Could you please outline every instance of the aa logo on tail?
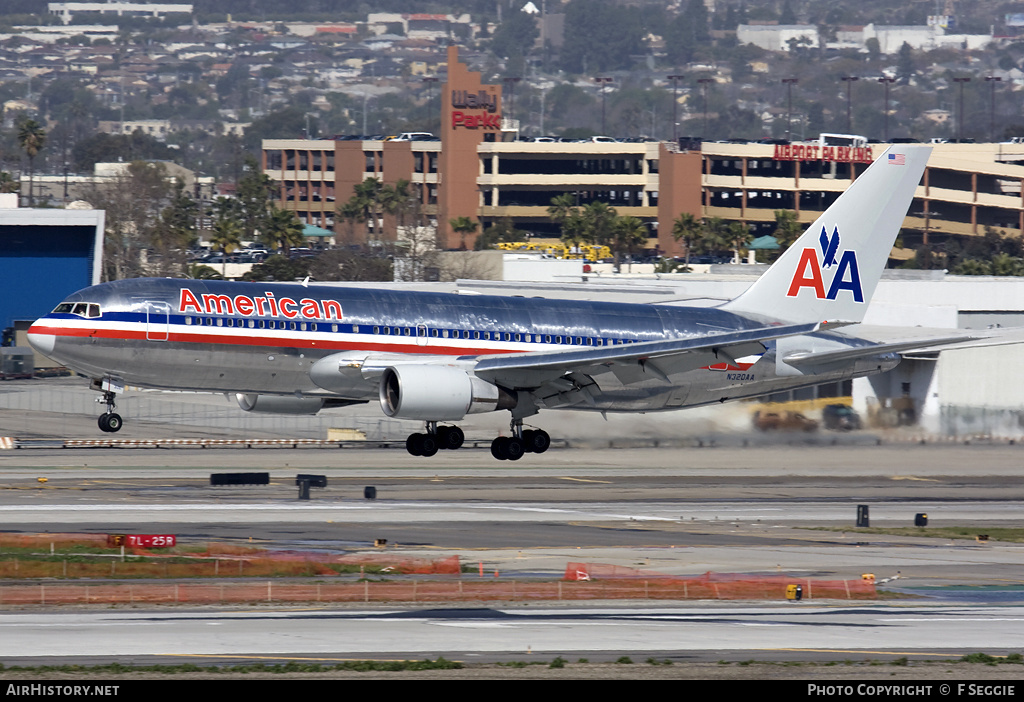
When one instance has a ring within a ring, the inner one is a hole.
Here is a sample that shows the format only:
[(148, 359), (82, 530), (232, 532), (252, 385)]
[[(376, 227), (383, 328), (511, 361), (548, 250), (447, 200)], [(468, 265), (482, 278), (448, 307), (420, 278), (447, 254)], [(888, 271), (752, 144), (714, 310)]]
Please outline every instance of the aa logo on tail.
[[(815, 248), (803, 248), (787, 294), (788, 297), (797, 297), (803, 287), (810, 288), (817, 299), (835, 300), (840, 290), (849, 290), (855, 302), (864, 302), (863, 293), (856, 252), (852, 250), (843, 251), (837, 261), (836, 255), (839, 254), (840, 236), (837, 226), (830, 237), (823, 226), (819, 238), (821, 261)], [(831, 279), (826, 293), (823, 271), (831, 272)]]

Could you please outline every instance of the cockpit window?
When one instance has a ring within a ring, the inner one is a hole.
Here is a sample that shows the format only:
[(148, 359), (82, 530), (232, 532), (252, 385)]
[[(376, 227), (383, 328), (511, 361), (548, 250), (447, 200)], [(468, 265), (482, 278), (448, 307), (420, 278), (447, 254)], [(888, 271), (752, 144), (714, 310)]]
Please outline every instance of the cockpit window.
[(100, 305), (93, 303), (60, 303), (53, 311), (54, 314), (74, 314), (82, 317), (91, 318), (97, 318), (101, 316)]

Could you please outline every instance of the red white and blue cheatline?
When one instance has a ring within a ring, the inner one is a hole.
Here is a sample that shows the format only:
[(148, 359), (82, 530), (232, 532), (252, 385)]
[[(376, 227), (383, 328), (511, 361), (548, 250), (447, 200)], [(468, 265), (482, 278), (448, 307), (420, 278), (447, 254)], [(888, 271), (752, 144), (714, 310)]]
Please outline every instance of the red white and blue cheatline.
[(888, 164), (902, 166), (906, 164), (905, 154), (893, 153), (888, 154), (887, 161)]

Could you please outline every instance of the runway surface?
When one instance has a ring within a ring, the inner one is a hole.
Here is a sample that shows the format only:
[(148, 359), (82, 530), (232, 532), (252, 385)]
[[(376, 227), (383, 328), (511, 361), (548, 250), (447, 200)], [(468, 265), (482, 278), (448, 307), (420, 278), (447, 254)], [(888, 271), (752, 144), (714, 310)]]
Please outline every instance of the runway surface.
[(904, 656), (951, 660), (971, 651), (1008, 652), (1024, 648), (1024, 607), (815, 606), (802, 604), (772, 605), (726, 605), (707, 603), (684, 607), (654, 607), (634, 604), (628, 607), (435, 608), (414, 608), (282, 611), (132, 611), (7, 613), (0, 620), (0, 657), (6, 661), (113, 657), (121, 661), (210, 662), (240, 660), (277, 660), (293, 656), (311, 660), (349, 659), (361, 657), (435, 658), (441, 655), (462, 659), (507, 660), (509, 655), (584, 655), (596, 661), (637, 653), (705, 661), (768, 658), (789, 652), (825, 659)]
[[(858, 503), (869, 505), (872, 526), (911, 526), (916, 513), (927, 513), (930, 526), (967, 526), (980, 533), (997, 526), (1021, 527), (1024, 492), (1020, 477), (1024, 446), (785, 446), (684, 449), (561, 450), (511, 463), (494, 461), (482, 452), (461, 451), (423, 460), (395, 451), (255, 450), (21, 450), (0, 452), (0, 531), (62, 531), (176, 533), (181, 541), (235, 540), (278, 548), (311, 548), (342, 552), (372, 551), (374, 539), (387, 538), (389, 552), (430, 558), (454, 555), (504, 577), (557, 578), (571, 561), (617, 565), (674, 575), (698, 575), (706, 572), (781, 573), (795, 577), (856, 579), (866, 572), (889, 580), (880, 589), (900, 598), (868, 603), (688, 603), (685, 607), (638, 602), (564, 606), (438, 607), (411, 604), (390, 608), (235, 608), (6, 611), (0, 619), (0, 655), (4, 663), (34, 660), (215, 660), (356, 657), (472, 657), (499, 660), (526, 652), (599, 656), (654, 654), (699, 660), (913, 655), (932, 659), (975, 651), (1010, 652), (1024, 649), (1024, 544), (858, 534), (815, 527), (853, 527)], [(270, 486), (211, 488), (209, 472), (267, 470)], [(329, 485), (301, 502), (293, 481), (297, 472), (325, 474)], [(364, 487), (375, 486), (378, 499), (363, 499)]]

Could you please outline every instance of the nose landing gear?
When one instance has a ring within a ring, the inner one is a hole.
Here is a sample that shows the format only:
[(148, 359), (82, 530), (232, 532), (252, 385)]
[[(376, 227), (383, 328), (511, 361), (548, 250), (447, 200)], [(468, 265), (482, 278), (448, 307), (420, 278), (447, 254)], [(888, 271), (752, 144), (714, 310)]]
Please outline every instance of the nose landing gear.
[(96, 401), (105, 403), (107, 411), (98, 418), (98, 425), (101, 431), (111, 433), (119, 431), (123, 425), (123, 421), (120, 415), (114, 412), (116, 394), (111, 391), (103, 391), (103, 398)]

